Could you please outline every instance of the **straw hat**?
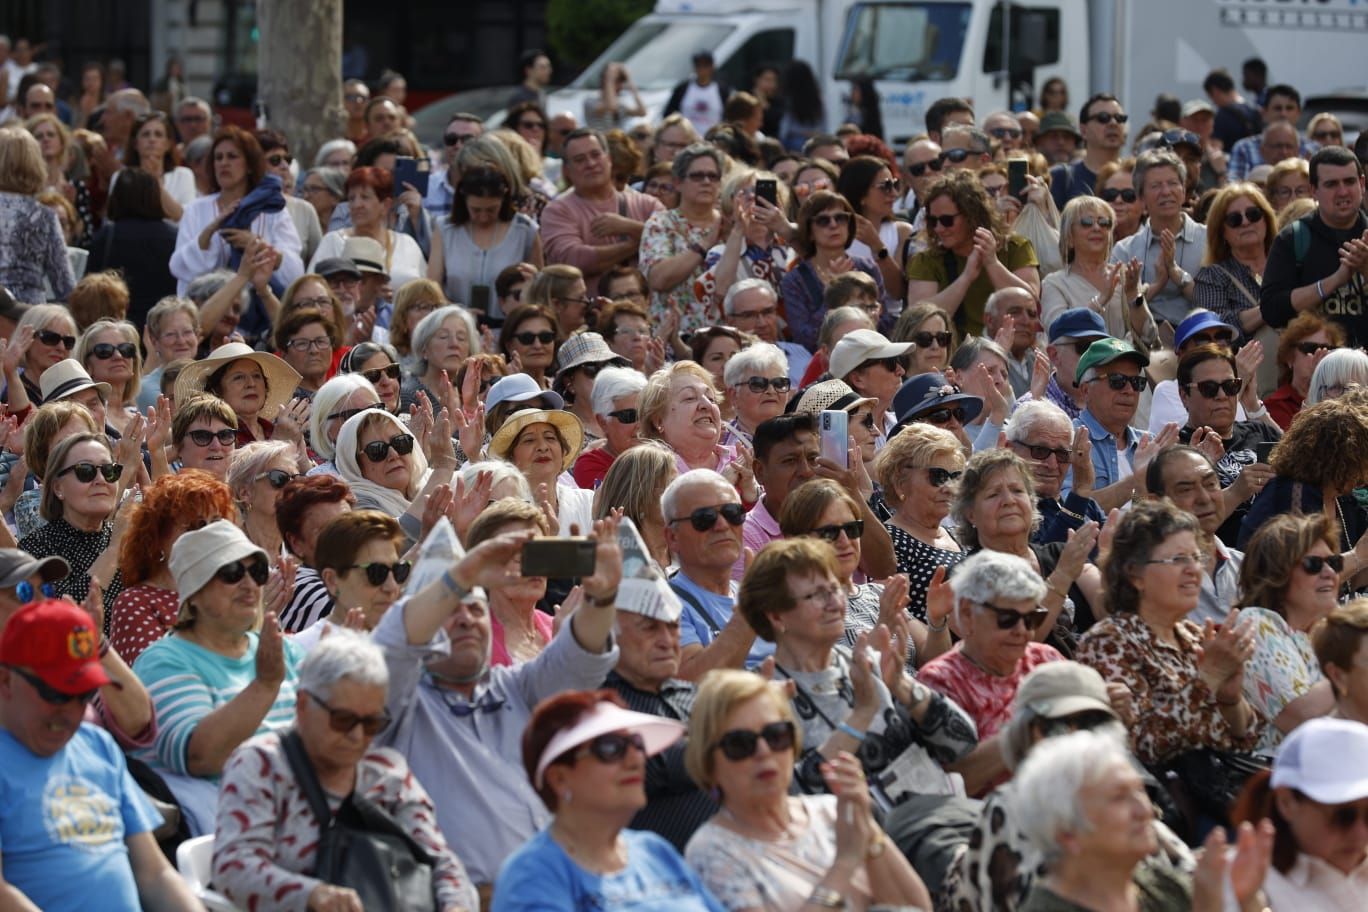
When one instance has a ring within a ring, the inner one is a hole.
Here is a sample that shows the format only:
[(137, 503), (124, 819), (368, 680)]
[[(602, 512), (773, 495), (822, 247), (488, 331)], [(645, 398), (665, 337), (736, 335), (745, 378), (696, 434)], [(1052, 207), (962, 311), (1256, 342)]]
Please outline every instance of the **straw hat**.
[(489, 447), (491, 453), (510, 461), (514, 443), (521, 431), (532, 424), (545, 423), (553, 425), (565, 440), (567, 445), (563, 457), (563, 470), (570, 470), (584, 443), (583, 427), (578, 417), (569, 412), (537, 409), (529, 409), (512, 413), (494, 434)]
[(100, 390), (102, 398), (107, 400), (112, 388), (108, 383), (94, 381), (79, 361), (69, 358), (58, 362), (45, 370), (40, 380), (40, 393), (43, 402), (55, 402), (89, 388), (96, 388)]
[(215, 348), (205, 359), (186, 366), (177, 378), (175, 388), (175, 401), (182, 402), (192, 394), (205, 391), (205, 384), (210, 375), (225, 365), (238, 360), (249, 360), (258, 365), (266, 378), (268, 387), (265, 399), (258, 413), (258, 417), (273, 420), (280, 406), (289, 402), (300, 382), (302, 376), (282, 359), (269, 353), (256, 351), (244, 343), (230, 342)]

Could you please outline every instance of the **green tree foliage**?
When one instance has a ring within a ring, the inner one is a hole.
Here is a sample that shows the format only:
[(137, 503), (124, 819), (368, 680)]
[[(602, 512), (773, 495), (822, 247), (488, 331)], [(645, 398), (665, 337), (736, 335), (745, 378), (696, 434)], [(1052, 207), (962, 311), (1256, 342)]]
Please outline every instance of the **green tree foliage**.
[(549, 0), (545, 12), (549, 46), (559, 64), (576, 67), (586, 66), (628, 27), (632, 22), (651, 11), (654, 5), (653, 0)]

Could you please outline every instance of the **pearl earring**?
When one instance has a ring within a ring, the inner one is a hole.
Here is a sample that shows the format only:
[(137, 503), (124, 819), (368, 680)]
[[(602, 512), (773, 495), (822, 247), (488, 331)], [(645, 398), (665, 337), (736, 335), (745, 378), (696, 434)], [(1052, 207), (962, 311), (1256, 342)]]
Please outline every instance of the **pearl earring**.
[(571, 790), (567, 788), (562, 795), (562, 803), (569, 805), (572, 801), (573, 795)]

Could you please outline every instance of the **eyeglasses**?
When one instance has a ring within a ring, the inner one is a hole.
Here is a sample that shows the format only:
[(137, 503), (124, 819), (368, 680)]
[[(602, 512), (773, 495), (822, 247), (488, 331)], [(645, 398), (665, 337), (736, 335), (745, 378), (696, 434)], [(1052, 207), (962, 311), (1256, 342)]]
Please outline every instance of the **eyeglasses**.
[(743, 312), (737, 312), (731, 315), (734, 320), (751, 320), (771, 317), (777, 314), (777, 307), (772, 306), (758, 310)]
[(20, 604), (27, 604), (35, 600), (36, 596), (40, 593), (47, 598), (54, 598), (57, 594), (54, 586), (49, 583), (43, 583), (37, 591), (29, 581), (25, 580), (16, 584), (15, 589), (16, 598)]
[(1023, 132), (1020, 128), (1001, 127), (991, 129), (987, 131), (993, 137), (999, 139), (1010, 139), (1014, 140), (1019, 139), (1023, 136)]
[(1144, 377), (1138, 375), (1134, 376), (1113, 373), (1103, 376), (1095, 377), (1096, 380), (1104, 380), (1112, 391), (1121, 391), (1128, 387), (1135, 392), (1139, 392), (1147, 385)]
[(47, 346), (56, 346), (59, 344), (65, 349), (70, 350), (75, 346), (77, 339), (73, 336), (67, 336), (48, 330), (42, 330), (34, 334), (38, 341)]
[(312, 700), (329, 714), (329, 726), (333, 731), (343, 734), (349, 734), (357, 725), (361, 726), (364, 734), (368, 737), (373, 737), (386, 729), (393, 720), (386, 709), (377, 714), (365, 716), (346, 710), (336, 709), (311, 692), (305, 691)]
[(1335, 130), (1318, 130), (1312, 134), (1312, 139), (1321, 144), (1341, 144), (1343, 136), (1342, 132)]
[(91, 353), (94, 357), (103, 360), (110, 360), (116, 353), (127, 360), (132, 360), (137, 352), (137, 346), (133, 343), (126, 342), (117, 344), (105, 343), (99, 343), (92, 346)]
[(271, 469), (254, 476), (253, 481), (268, 480), (271, 487), (277, 490), (283, 489), (292, 479), (305, 477), (298, 473), (292, 473), (277, 469)]
[(1043, 608), (1037, 608), (1024, 613), (1009, 609), (1004, 609), (989, 603), (976, 603), (980, 607), (989, 611), (995, 615), (997, 628), (1004, 631), (1014, 629), (1019, 623), (1023, 624), (1028, 631), (1034, 631), (1042, 625), (1048, 616), (1048, 610)]
[(766, 378), (754, 375), (741, 384), (737, 384), (736, 387), (745, 386), (751, 393), (762, 394), (771, 387), (777, 392), (781, 393), (788, 392), (791, 387), (791, 381), (788, 377)]
[(1169, 129), (1161, 135), (1160, 146), (1171, 147), (1182, 145), (1189, 145), (1200, 152), (1201, 146), (1201, 140), (1196, 134), (1189, 131), (1178, 129)]
[(216, 571), (215, 576), (218, 580), (230, 585), (234, 585), (242, 581), (245, 575), (250, 575), (251, 579), (258, 585), (263, 585), (268, 581), (270, 570), (269, 565), (265, 559), (258, 555), (249, 559), (239, 560), (221, 567)]
[(685, 175), (686, 180), (697, 183), (717, 183), (721, 181), (721, 176), (720, 172), (708, 171), (706, 172), (690, 172)]
[(374, 368), (361, 371), (361, 375), (372, 384), (378, 384), (382, 378), (387, 377), (392, 380), (399, 381), (402, 376), (402, 369), (400, 365), (396, 364), (391, 364), (386, 366), (378, 368)]
[(927, 226), (932, 227), (939, 226), (947, 229), (953, 227), (957, 219), (961, 218), (959, 213), (944, 215), (934, 215), (928, 214), (926, 217)]
[(945, 164), (946, 157), (943, 153), (935, 158), (926, 162), (914, 163), (907, 165), (907, 170), (910, 176), (915, 177), (920, 177), (924, 175), (928, 169), (934, 172), (940, 172)]
[(544, 345), (553, 343), (555, 336), (555, 332), (549, 331), (531, 332), (521, 332), (514, 334), (513, 338), (517, 340), (520, 344), (529, 346), (536, 342)]
[(84, 704), (90, 703), (98, 693), (98, 689), (76, 694), (68, 694), (54, 688), (38, 677), (13, 666), (6, 666), (15, 674), (27, 682), (35, 691), (41, 700), (53, 706), (65, 706), (74, 701)]
[(936, 409), (919, 416), (917, 420), (921, 422), (939, 426), (947, 424), (953, 421), (963, 425), (967, 417), (967, 413), (964, 407), (960, 406)]
[(1200, 566), (1204, 561), (1204, 556), (1199, 553), (1180, 553), (1169, 557), (1157, 559), (1150, 559), (1143, 562), (1147, 564), (1154, 564), (1172, 566), (1176, 566), (1183, 569), (1194, 566)]
[(1302, 558), (1300, 565), (1307, 574), (1314, 576), (1320, 574), (1323, 568), (1327, 565), (1337, 574), (1343, 571), (1344, 563), (1343, 554), (1333, 554), (1328, 556), (1307, 555)]
[(370, 97), (366, 94), (355, 93), (345, 94), (344, 98), (346, 101), (355, 103), (367, 101)]
[(802, 196), (818, 191), (829, 190), (834, 186), (828, 178), (823, 177), (815, 180), (801, 181), (796, 182), (794, 186), (795, 190)]
[(1052, 456), (1059, 465), (1067, 465), (1071, 460), (1071, 451), (1066, 448), (1053, 448), (1042, 445), (1034, 445), (1019, 441), (1014, 443), (1027, 451), (1032, 459), (1039, 461), (1045, 461)]
[(545, 131), (546, 127), (546, 123), (539, 120), (521, 120), (516, 123), (515, 128), (519, 129)]
[(900, 181), (895, 178), (890, 178), (874, 184), (873, 187), (889, 194), (894, 194), (900, 191)]
[(843, 212), (835, 213), (823, 213), (813, 217), (812, 222), (819, 227), (825, 228), (835, 226), (843, 227), (849, 223), (850, 219), (849, 213)]
[(461, 134), (444, 134), (443, 139), (444, 145), (450, 148), (463, 144), (474, 137)]
[(1233, 378), (1221, 381), (1208, 380), (1193, 382), (1186, 384), (1186, 388), (1190, 396), (1194, 386), (1202, 397), (1208, 399), (1215, 399), (1222, 391), (1226, 396), (1233, 397), (1239, 394), (1243, 381), (1239, 378)]
[(1078, 219), (1080, 225), (1085, 228), (1090, 228), (1097, 226), (1108, 229), (1112, 227), (1114, 223), (1111, 218), (1103, 216), (1098, 217), (1088, 216), (1083, 216)]
[(288, 154), (273, 153), (266, 156), (266, 161), (273, 167), (278, 167), (291, 164), (293, 160), (292, 156)]
[(1128, 204), (1132, 204), (1137, 201), (1138, 196), (1135, 190), (1127, 188), (1123, 189), (1113, 188), (1107, 188), (1102, 191), (1100, 195), (1103, 200), (1109, 203), (1114, 203), (1119, 199)]
[(225, 428), (217, 431), (202, 429), (191, 430), (186, 433), (186, 437), (199, 447), (208, 447), (215, 439), (223, 446), (231, 446), (236, 442), (237, 430), (233, 428)]
[(113, 483), (118, 481), (123, 471), (123, 465), (116, 463), (106, 463), (98, 465), (87, 462), (80, 462), (67, 467), (57, 473), (57, 478), (69, 473), (73, 473), (78, 482), (85, 484), (93, 482), (98, 474), (103, 477), (106, 482)]
[(776, 753), (792, 749), (795, 742), (795, 727), (792, 721), (780, 721), (767, 724), (757, 731), (744, 729), (737, 729), (726, 732), (719, 737), (715, 745), (729, 761), (739, 761), (747, 759), (755, 755), (760, 740), (763, 739), (770, 751)]
[(319, 308), (317, 309), (331, 308), (333, 300), (329, 297), (321, 296), (312, 298), (295, 298), (292, 302), (292, 308)]
[(327, 336), (308, 339), (309, 338), (297, 338), (288, 341), (286, 347), (293, 351), (301, 353), (309, 351), (323, 351), (331, 348), (332, 342)]
[(641, 734), (634, 732), (627, 733), (610, 733), (598, 736), (583, 745), (576, 751), (577, 755), (589, 754), (601, 763), (608, 764), (621, 763), (626, 756), (629, 748), (634, 747), (644, 755), (646, 751), (645, 741)]
[(1113, 121), (1119, 124), (1123, 124), (1127, 123), (1129, 119), (1129, 115), (1122, 113), (1114, 114), (1110, 112), (1100, 112), (1083, 119), (1083, 124), (1091, 121), (1095, 121), (1104, 125), (1110, 125)]
[(1214, 330), (1203, 334), (1189, 336), (1184, 342), (1183, 348), (1187, 348), (1199, 345), (1213, 344), (1223, 346), (1228, 346), (1234, 338), (1228, 331)]
[(746, 509), (739, 503), (728, 503), (715, 506), (702, 507), (694, 510), (687, 516), (669, 520), (667, 524), (672, 525), (679, 522), (688, 521), (697, 532), (706, 532), (715, 527), (719, 514), (732, 527), (740, 526), (744, 523), (746, 516)]
[(935, 345), (946, 349), (950, 344), (953, 336), (950, 332), (934, 332), (924, 331), (915, 333), (911, 338), (914, 344), (919, 348), (928, 348)]
[(1264, 215), (1263, 211), (1253, 205), (1241, 212), (1232, 210), (1225, 213), (1224, 223), (1228, 228), (1239, 228), (1246, 224), (1252, 225), (1263, 221)]
[(960, 148), (947, 150), (943, 153), (946, 159), (951, 162), (956, 164), (960, 164), (964, 162), (972, 155), (982, 155), (986, 154), (986, 150), (979, 151)]
[(942, 487), (951, 482), (959, 480), (963, 476), (963, 471), (951, 471), (936, 467), (927, 467), (929, 483), (934, 487)]
[(638, 410), (633, 408), (629, 408), (606, 413), (608, 417), (622, 424), (634, 424), (638, 422), (639, 418)]
[(349, 569), (362, 569), (369, 584), (377, 587), (383, 585), (392, 573), (396, 584), (402, 585), (409, 578), (412, 568), (412, 562), (401, 560), (391, 564), (376, 562), (350, 565)]
[(1308, 355), (1314, 355), (1323, 350), (1333, 350), (1334, 346), (1329, 343), (1305, 341), (1297, 344), (1296, 348), (1301, 354)]
[(361, 450), (372, 463), (380, 463), (386, 460), (391, 449), (401, 456), (405, 456), (411, 453), (414, 446), (415, 438), (409, 434), (399, 434), (386, 441), (382, 440), (373, 441), (365, 445)]
[(869, 367), (880, 366), (891, 373), (896, 373), (901, 366), (898, 357), (889, 357), (869, 360), (860, 364), (857, 370), (863, 369)]
[(852, 542), (862, 537), (864, 529), (864, 520), (855, 520), (845, 523), (818, 527), (812, 530), (812, 534), (826, 541), (834, 543), (843, 534)]

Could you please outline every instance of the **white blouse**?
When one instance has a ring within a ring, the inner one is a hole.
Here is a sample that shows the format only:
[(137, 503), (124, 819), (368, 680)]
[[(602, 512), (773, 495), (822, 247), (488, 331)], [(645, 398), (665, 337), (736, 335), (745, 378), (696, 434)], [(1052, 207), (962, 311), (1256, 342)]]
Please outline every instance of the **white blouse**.
[[(217, 201), (220, 194), (214, 193), (194, 200), (185, 207), (178, 229), (176, 248), (170, 262), (170, 270), (178, 281), (177, 294), (184, 295), (191, 281), (209, 272), (228, 267), (232, 248), (221, 235), (215, 234), (211, 239), (208, 250), (201, 250), (198, 241), (200, 233), (218, 217)], [(273, 276), (286, 286), (305, 273), (300, 253), (301, 242), (287, 208), (278, 212), (262, 214), (253, 221), (251, 230), (282, 254), (282, 261)]]

